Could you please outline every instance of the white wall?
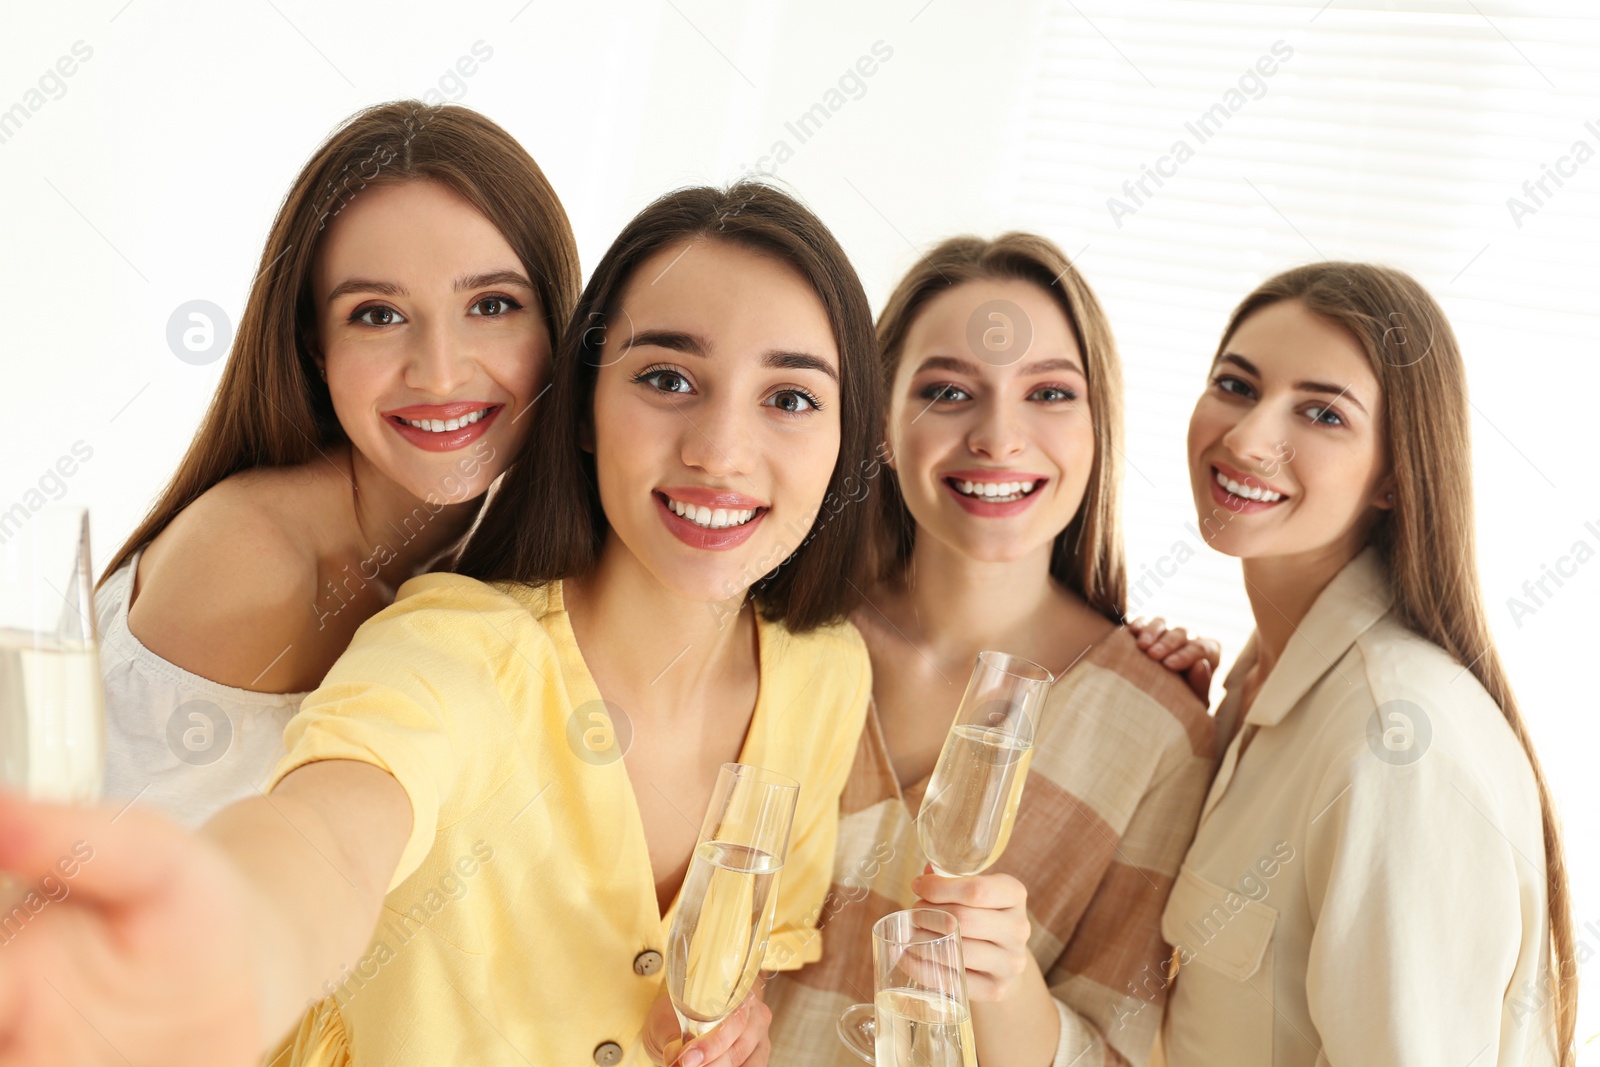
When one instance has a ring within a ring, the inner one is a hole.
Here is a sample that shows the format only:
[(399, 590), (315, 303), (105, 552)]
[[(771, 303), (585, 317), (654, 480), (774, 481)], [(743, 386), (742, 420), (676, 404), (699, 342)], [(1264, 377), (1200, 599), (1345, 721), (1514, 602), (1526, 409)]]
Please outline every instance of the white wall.
[[(1483, 570), (1493, 622), (1566, 816), (1584, 941), (1600, 952), (1600, 789), (1595, 786), (1596, 702), (1588, 665), (1600, 561), (1584, 564), (1535, 612), (1515, 619), (1507, 602), (1581, 540), (1600, 549), (1600, 503), (1589, 432), (1600, 387), (1594, 293), (1600, 288), (1600, 158), (1583, 167), (1518, 227), (1505, 202), (1581, 139), (1600, 149), (1600, 18), (1588, 4), (1254, 3), (903, 0), (735, 5), (692, 0), (587, 5), (255, 2), (223, 5), (186, 0), (102, 1), (9, 9), (0, 41), (0, 112), (14, 104), (78, 41), (93, 53), (0, 147), (0, 358), (11, 386), (0, 470), (0, 508), (11, 506), (78, 440), (94, 450), (67, 486), (71, 499), (92, 504), (98, 560), (129, 531), (182, 453), (222, 367), (181, 363), (166, 346), (167, 318), (181, 302), (207, 298), (237, 320), (268, 224), (294, 172), (327, 130), (360, 105), (440, 88), (505, 125), (528, 146), (564, 197), (589, 268), (621, 225), (654, 195), (681, 184), (738, 178), (784, 141), (794, 153), (777, 174), (829, 222), (855, 260), (876, 306), (921, 247), (951, 232), (1039, 228), (1077, 256), (1117, 324), (1130, 384), (1127, 514), (1134, 575), (1166, 554), (1192, 515), (1181, 456), (1184, 422), (1229, 306), (1267, 273), (1316, 256), (1374, 259), (1412, 270), (1441, 298), (1462, 340), (1471, 371)], [(1107, 204), (1279, 39), (1295, 57), (1134, 215), (1114, 219)], [(1234, 565), (1204, 552), (1143, 605), (1239, 646), (1249, 624)], [(893, 53), (817, 134), (802, 143), (787, 127), (878, 44)], [(494, 53), (470, 78), (452, 85), (447, 72), (480, 41)], [(1600, 1032), (1600, 1010), (1584, 1008), (1582, 1034)]]

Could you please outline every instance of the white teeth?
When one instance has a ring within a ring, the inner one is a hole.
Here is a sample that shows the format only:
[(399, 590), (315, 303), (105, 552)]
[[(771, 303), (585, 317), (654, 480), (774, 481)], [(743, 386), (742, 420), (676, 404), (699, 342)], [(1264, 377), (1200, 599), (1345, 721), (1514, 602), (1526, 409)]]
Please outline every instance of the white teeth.
[(428, 419), (420, 420), (402, 419), (406, 424), (418, 429), (433, 433), (454, 431), (476, 423), (486, 416), (490, 409), (485, 408), (457, 418), (448, 420)]
[(1259, 487), (1252, 487), (1233, 481), (1217, 470), (1216, 477), (1218, 484), (1231, 494), (1249, 500), (1268, 502), (1275, 502), (1284, 499), (1284, 495)]
[(985, 482), (975, 482), (968, 480), (963, 480), (954, 484), (963, 495), (999, 502), (1009, 502), (1023, 497), (1032, 492), (1036, 485), (1037, 481)]
[(731, 528), (743, 525), (753, 519), (757, 509), (712, 509), (679, 501), (667, 497), (668, 508), (681, 517), (702, 527), (713, 529)]

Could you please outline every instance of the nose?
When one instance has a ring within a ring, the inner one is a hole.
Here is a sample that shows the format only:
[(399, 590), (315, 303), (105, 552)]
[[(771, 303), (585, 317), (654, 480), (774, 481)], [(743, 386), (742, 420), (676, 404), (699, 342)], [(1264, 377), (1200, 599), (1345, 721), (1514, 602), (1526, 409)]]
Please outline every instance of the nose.
[(682, 463), (715, 478), (725, 478), (747, 473), (755, 433), (749, 422), (757, 416), (746, 410), (744, 405), (707, 398), (711, 401), (699, 404), (692, 410), (679, 410), (683, 421), (680, 449)]
[(1013, 415), (1008, 404), (998, 397), (993, 397), (984, 403), (982, 410), (967, 436), (967, 446), (973, 454), (992, 460), (1003, 460), (1019, 454), (1026, 449), (1026, 440), (1021, 431), (1020, 423)]
[(1281, 453), (1281, 446), (1286, 440), (1282, 416), (1264, 404), (1257, 404), (1248, 409), (1236, 423), (1223, 435), (1221, 443), (1232, 454), (1260, 472), (1275, 464)]
[(473, 361), (462, 339), (453, 335), (447, 324), (437, 319), (424, 318), (413, 332), (405, 373), (405, 382), (408, 387), (440, 397), (449, 397), (473, 378)]

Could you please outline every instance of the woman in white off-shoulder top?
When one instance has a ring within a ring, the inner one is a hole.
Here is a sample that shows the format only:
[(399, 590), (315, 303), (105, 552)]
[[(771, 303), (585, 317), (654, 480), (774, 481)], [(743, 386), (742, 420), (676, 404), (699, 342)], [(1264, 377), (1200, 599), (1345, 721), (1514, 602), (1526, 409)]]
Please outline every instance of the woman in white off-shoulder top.
[(560, 203), (531, 156), (503, 129), (467, 108), (402, 101), (362, 110), (334, 133), (301, 169), (272, 226), (217, 393), (180, 467), (141, 525), (115, 554), (98, 591), (108, 723), (107, 799), (151, 804), (192, 825), (257, 789), (283, 754), (282, 728), (364, 621), (389, 603), (402, 582), (450, 558), (475, 520), (488, 488), (515, 455), (548, 372), (551, 346), (576, 300), (580, 279), (574, 239)]

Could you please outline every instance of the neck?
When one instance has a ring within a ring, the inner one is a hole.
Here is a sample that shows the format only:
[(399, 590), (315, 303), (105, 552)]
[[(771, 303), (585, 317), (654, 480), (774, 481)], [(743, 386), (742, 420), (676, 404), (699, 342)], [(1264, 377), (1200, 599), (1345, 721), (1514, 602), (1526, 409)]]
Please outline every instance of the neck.
[(420, 499), (378, 470), (354, 446), (347, 446), (343, 463), (336, 463), (347, 476), (352, 520), (346, 530), (341, 548), (370, 563), (386, 583), (394, 587), (420, 572), (463, 537), (482, 505), (482, 498), (455, 504)]
[(1359, 543), (1337, 542), (1319, 549), (1290, 556), (1247, 558), (1242, 561), (1242, 569), (1257, 633), (1256, 676), (1265, 678), (1282, 655), (1290, 639), (1325, 587), (1363, 548)]
[(889, 595), (903, 606), (894, 622), (913, 643), (923, 648), (937, 663), (958, 664), (964, 673), (978, 652), (988, 648), (1028, 647), (1037, 621), (1058, 594), (1049, 573), (1051, 541), (1018, 559), (994, 562), (976, 560), (926, 535), (918, 538), (899, 589)]
[(629, 709), (649, 707), (666, 717), (692, 719), (702, 717), (705, 692), (751, 656), (755, 632), (754, 605), (741, 596), (719, 603), (688, 599), (664, 587), (612, 533), (608, 533), (598, 564), (590, 574), (564, 582), (567, 608), (585, 660), (599, 667), (621, 695), (633, 696)]

